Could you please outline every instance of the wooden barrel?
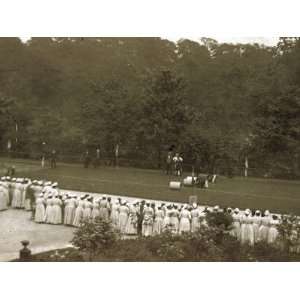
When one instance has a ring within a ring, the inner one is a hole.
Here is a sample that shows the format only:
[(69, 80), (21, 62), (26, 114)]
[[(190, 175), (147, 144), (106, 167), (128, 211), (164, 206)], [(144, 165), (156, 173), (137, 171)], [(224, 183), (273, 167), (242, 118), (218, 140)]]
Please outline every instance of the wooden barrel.
[[(193, 177), (191, 176), (187, 176), (183, 181), (184, 186), (192, 186), (193, 184)], [(196, 178), (195, 176), (194, 179), (194, 183), (196, 179)]]
[(169, 184), (169, 188), (173, 190), (180, 190), (181, 186), (181, 182), (173, 181), (172, 180)]

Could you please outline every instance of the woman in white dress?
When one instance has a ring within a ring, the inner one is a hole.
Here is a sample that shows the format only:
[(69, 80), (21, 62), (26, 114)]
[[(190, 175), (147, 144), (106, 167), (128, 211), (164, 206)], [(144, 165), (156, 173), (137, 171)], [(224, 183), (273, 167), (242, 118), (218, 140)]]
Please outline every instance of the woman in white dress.
[(172, 212), (170, 219), (171, 232), (174, 234), (177, 234), (179, 230), (179, 214), (178, 207), (177, 205), (173, 205)]
[(65, 199), (64, 217), (64, 224), (69, 226), (73, 225), (74, 217), (75, 217), (76, 201), (74, 197), (67, 197), (66, 201)]
[(138, 219), (137, 214), (137, 203), (136, 203), (129, 205), (129, 216), (126, 227), (125, 233), (128, 235), (136, 235), (137, 233), (137, 223)]
[(261, 212), (258, 210), (256, 210), (255, 214), (252, 219), (253, 225), (254, 241), (254, 243), (257, 243), (259, 239), (259, 230), (261, 223)]
[(279, 233), (277, 227), (279, 225), (279, 221), (278, 216), (274, 215), (273, 215), (271, 220), (270, 221), (270, 225), (267, 239), (267, 243), (271, 244), (275, 242), (277, 238)]
[(119, 228), (121, 233), (124, 234), (126, 233), (126, 228), (128, 220), (129, 214), (129, 209), (126, 202), (123, 202), (120, 207), (119, 210)]
[(119, 198), (116, 202), (115, 200), (111, 205), (111, 211), (110, 218), (113, 225), (113, 227), (114, 225), (117, 229), (119, 225), (119, 210), (120, 206), (120, 202)]
[(94, 199), (92, 206), (92, 211), (91, 216), (94, 220), (95, 219), (100, 216), (99, 203), (100, 202), (99, 199)]
[(79, 227), (81, 222), (83, 218), (84, 204), (84, 197), (82, 197), (77, 201), (77, 206), (75, 212), (74, 220), (73, 222), (73, 226), (78, 227)]
[(3, 189), (3, 195), (4, 193), (3, 197), (7, 200), (6, 201), (8, 207), (10, 204), (10, 197), (9, 193), (10, 187), (9, 177), (3, 177), (2, 185)]
[(153, 235), (156, 235), (161, 234), (162, 230), (163, 230), (164, 216), (164, 211), (163, 211), (161, 206), (158, 206), (155, 212), (154, 218), (153, 229)]
[(5, 189), (2, 182), (0, 182), (0, 211), (6, 210), (8, 208), (7, 205), (7, 200), (6, 196)]
[(21, 208), (22, 206), (22, 192), (23, 186), (20, 179), (17, 179), (15, 185), (14, 184), (14, 189), (12, 205), (13, 208)]
[(86, 199), (85, 198), (84, 203), (83, 218), (84, 220), (88, 220), (92, 215), (92, 211), (93, 205), (91, 201), (92, 201), (92, 198), (90, 197)]
[(172, 214), (172, 205), (167, 205), (169, 206), (165, 206), (165, 212), (163, 222), (163, 231), (171, 231), (171, 226), (170, 221)]
[[(54, 206), (53, 200), (51, 195), (49, 195), (46, 201), (45, 219), (44, 222), (48, 224), (51, 224), (53, 220), (53, 204)], [(45, 200), (45, 196), (44, 194), (44, 198)]]
[(261, 241), (267, 242), (269, 230), (271, 218), (270, 215), (270, 213), (267, 209), (264, 213), (264, 215), (261, 219), (261, 223), (258, 234), (258, 240)]
[(254, 245), (254, 237), (251, 212), (249, 209), (246, 209), (244, 214), (241, 218), (241, 243), (244, 244), (248, 244), (252, 246)]
[(31, 183), (29, 179), (25, 178), (22, 183), (23, 187), (22, 194), (22, 202), (21, 207), (28, 211), (30, 211), (31, 210), (30, 199), (28, 199), (28, 192), (27, 192), (29, 187)]
[(109, 218), (109, 211), (108, 207), (109, 205), (107, 200), (106, 197), (103, 197), (100, 201), (99, 206), (100, 204), (99, 214), (100, 212), (100, 217), (103, 219), (108, 220)]
[(146, 202), (146, 206), (144, 209), (144, 216), (142, 226), (142, 235), (146, 236), (151, 236), (153, 231), (153, 225), (154, 211), (152, 207), (151, 208), (149, 201), (147, 204)]
[(197, 203), (193, 203), (191, 213), (191, 232), (195, 232), (199, 230), (200, 228), (200, 221), (199, 217), (200, 215), (200, 211), (198, 206)]
[(52, 224), (59, 225), (57, 224), (62, 224), (62, 202), (58, 196), (56, 196), (53, 200), (53, 211)]
[(36, 204), (35, 215), (35, 219), (34, 217), (35, 222), (39, 223), (43, 223), (45, 220), (45, 207), (43, 193), (40, 193), (38, 197), (37, 196)]
[(235, 208), (232, 215), (233, 220), (232, 225), (232, 229), (230, 233), (233, 236), (237, 238), (237, 240), (240, 240), (241, 238), (241, 219), (240, 212), (238, 208)]
[(188, 232), (190, 232), (191, 228), (191, 214), (189, 210), (188, 211), (188, 207), (184, 206), (180, 213), (179, 218), (180, 219), (179, 226), (179, 232), (180, 234)]

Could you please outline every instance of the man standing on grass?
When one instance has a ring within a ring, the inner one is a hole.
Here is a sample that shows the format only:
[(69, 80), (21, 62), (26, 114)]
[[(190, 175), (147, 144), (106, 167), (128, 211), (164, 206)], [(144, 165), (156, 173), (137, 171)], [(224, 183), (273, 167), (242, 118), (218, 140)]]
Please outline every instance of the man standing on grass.
[(173, 156), (171, 151), (169, 151), (167, 155), (166, 164), (166, 174), (168, 175), (172, 173), (172, 166)]
[(50, 156), (50, 165), (52, 169), (56, 168), (56, 150), (53, 149)]
[(100, 147), (97, 147), (96, 152), (96, 156), (94, 162), (94, 168), (96, 168), (100, 166)]
[(88, 168), (90, 164), (91, 160), (91, 158), (88, 150), (87, 149), (84, 155), (84, 168)]

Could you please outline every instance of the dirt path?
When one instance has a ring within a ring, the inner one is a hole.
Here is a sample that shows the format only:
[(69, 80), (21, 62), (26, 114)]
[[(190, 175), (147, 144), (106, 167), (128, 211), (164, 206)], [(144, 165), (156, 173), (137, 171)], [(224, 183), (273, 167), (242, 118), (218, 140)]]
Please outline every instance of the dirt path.
[(34, 254), (35, 253), (66, 247), (70, 245), (70, 240), (72, 239), (74, 228), (58, 225), (37, 224), (30, 220), (31, 213), (23, 210), (8, 209), (10, 210), (0, 212), (0, 261), (7, 261), (18, 257), (19, 251), (22, 247), (20, 241), (25, 240), (25, 239), (30, 241), (30, 248)]

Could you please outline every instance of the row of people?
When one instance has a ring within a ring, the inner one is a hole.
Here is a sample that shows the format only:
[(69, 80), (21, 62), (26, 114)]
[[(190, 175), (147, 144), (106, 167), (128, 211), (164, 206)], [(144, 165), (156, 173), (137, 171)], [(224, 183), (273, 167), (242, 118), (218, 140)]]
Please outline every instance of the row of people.
[[(62, 224), (78, 227), (83, 219), (101, 217), (105, 219), (110, 219), (114, 226), (119, 229), (122, 234), (134, 234), (141, 233), (146, 236), (159, 234), (166, 229), (174, 233), (190, 232), (194, 232), (202, 226), (207, 226), (205, 215), (211, 211), (218, 212), (222, 210), (217, 206), (213, 209), (207, 208), (203, 210), (195, 202), (192, 206), (186, 205), (179, 206), (175, 204), (158, 204), (140, 201), (136, 201), (132, 203), (128, 203), (119, 198), (113, 201), (108, 196), (101, 199), (95, 198), (88, 194), (81, 196), (65, 193), (60, 193), (57, 183), (38, 181), (32, 181), (27, 178), (18, 178), (2, 177), (0, 181), (0, 210), (6, 209), (10, 205), (14, 208), (24, 208), (27, 210), (34, 210), (33, 218), (37, 223)], [(263, 214), (259, 211), (253, 213), (248, 209), (241, 213), (238, 208), (234, 209), (228, 208), (225, 212), (231, 215), (233, 220), (231, 234), (243, 243), (247, 243), (251, 245), (259, 241), (265, 241), (271, 243), (275, 241), (278, 234), (277, 227), (280, 221), (276, 215), (271, 216), (268, 210)]]

